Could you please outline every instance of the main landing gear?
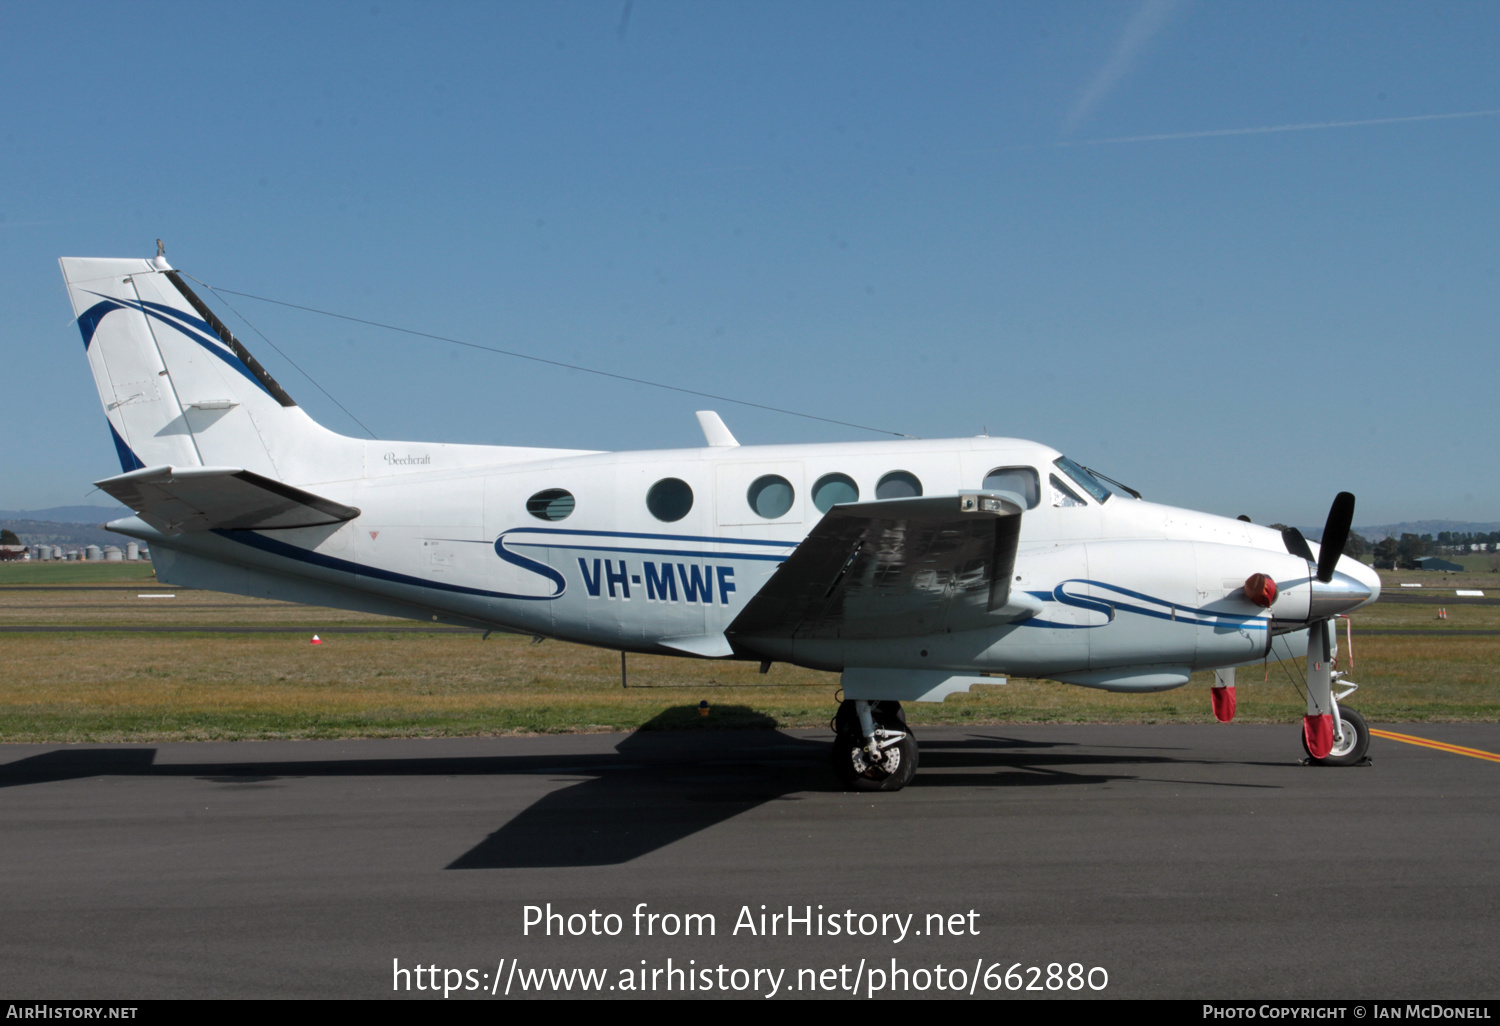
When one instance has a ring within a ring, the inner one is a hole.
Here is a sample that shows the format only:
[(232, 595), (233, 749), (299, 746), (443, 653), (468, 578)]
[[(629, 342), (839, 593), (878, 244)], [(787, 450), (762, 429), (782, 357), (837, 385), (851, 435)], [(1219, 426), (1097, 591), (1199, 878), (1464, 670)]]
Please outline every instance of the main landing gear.
[(899, 702), (885, 701), (846, 700), (841, 703), (832, 723), (836, 734), (832, 754), (834, 771), (846, 788), (861, 791), (898, 791), (913, 779), (918, 765), (918, 748), (907, 724)]

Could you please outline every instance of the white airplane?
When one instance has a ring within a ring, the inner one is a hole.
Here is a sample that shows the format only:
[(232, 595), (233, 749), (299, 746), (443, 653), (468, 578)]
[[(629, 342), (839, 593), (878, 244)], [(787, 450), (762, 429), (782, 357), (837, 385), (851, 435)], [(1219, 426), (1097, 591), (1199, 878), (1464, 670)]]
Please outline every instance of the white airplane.
[(624, 651), (794, 664), (843, 674), (833, 767), (851, 789), (896, 791), (913, 778), (919, 753), (899, 703), (934, 700), (1011, 674), (1123, 692), (1154, 692), (1184, 685), (1193, 670), (1219, 670), (1212, 703), (1221, 720), (1233, 717), (1233, 670), (1306, 644), (1308, 703), (1302, 741), (1313, 761), (1343, 766), (1363, 760), (1370, 738), (1361, 716), (1338, 702), (1354, 688), (1331, 668), (1337, 645), (1330, 618), (1375, 601), (1381, 585), (1373, 570), (1341, 554), (1353, 518), (1353, 495), (1337, 496), (1318, 553), (1298, 533), (1151, 503), (1037, 442), (992, 437), (771, 446), (740, 446), (715, 412), (698, 413), (706, 447), (625, 453), (354, 439), (323, 428), (298, 407), (159, 254), (155, 259), (61, 259), (61, 266), (123, 472), (96, 485), (137, 512), (108, 528), (149, 543), (159, 579), (184, 586), (560, 639)]

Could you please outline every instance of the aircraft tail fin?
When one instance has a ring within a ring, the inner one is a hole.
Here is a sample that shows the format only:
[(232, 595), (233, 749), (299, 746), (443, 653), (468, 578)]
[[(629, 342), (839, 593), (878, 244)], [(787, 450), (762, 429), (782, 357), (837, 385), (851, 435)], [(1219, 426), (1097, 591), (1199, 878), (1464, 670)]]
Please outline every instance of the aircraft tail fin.
[(331, 468), (323, 465), (342, 447), (325, 443), (347, 440), (321, 427), (307, 416), (161, 256), (151, 259), (61, 258), (60, 263), (88, 358), (124, 472), (150, 467), (235, 466), (276, 480), (329, 478)]

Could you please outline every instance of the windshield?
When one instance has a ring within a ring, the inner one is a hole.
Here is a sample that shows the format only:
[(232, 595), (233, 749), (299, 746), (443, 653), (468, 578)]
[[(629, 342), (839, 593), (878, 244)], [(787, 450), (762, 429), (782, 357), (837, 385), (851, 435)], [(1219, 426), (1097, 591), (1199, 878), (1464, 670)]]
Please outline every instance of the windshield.
[(1054, 461), (1054, 465), (1061, 470), (1078, 485), (1090, 494), (1098, 502), (1102, 504), (1110, 498), (1113, 493), (1109, 488), (1091, 475), (1081, 466), (1065, 456)]

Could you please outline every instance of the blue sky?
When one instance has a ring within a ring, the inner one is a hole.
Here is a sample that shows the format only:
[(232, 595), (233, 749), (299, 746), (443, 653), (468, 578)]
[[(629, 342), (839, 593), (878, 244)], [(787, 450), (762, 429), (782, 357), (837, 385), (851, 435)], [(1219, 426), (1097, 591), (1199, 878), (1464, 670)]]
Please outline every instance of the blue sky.
[[(0, 341), (8, 382), (0, 415), (0, 509), (106, 501), (89, 483), (118, 470), (54, 258), (151, 254), (161, 236), (175, 265), (214, 285), (925, 438), (1000, 433), (1045, 441), (1165, 502), (1268, 521), (1319, 524), (1336, 490), (1359, 495), (1358, 524), (1428, 517), (1500, 521), (1496, 374), (1500, 295), (1500, 123), (1500, 107), (1500, 6), (1481, 3), (767, 3), (621, 3), (0, 4), (0, 88), (8, 99), (0, 128)], [(694, 409), (715, 406), (744, 443), (874, 438), (878, 435), (525, 363), (226, 296), (235, 308), (382, 438), (622, 449), (699, 444)], [(256, 355), (317, 419), (352, 434), (361, 430), (229, 310), (208, 297)]]

